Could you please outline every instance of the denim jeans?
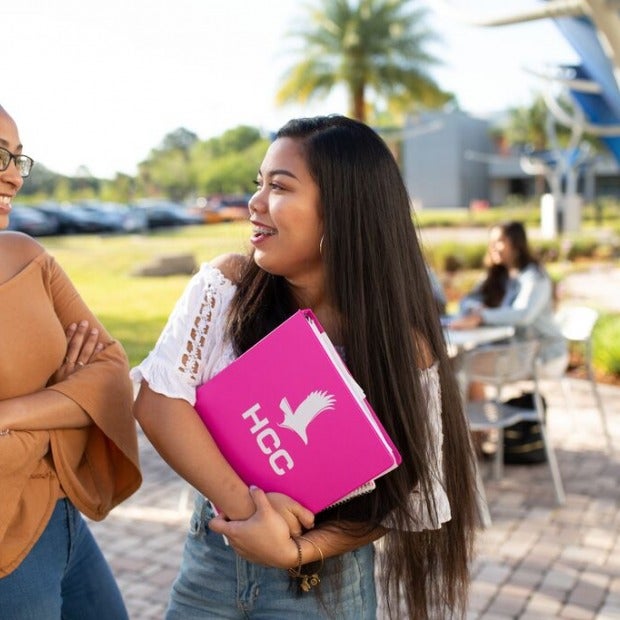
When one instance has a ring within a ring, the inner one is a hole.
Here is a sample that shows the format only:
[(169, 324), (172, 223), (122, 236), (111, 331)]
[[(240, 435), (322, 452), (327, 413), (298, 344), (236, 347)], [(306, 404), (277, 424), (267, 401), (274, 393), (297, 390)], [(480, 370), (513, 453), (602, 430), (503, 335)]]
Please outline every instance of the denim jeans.
[(6, 577), (0, 578), (0, 619), (10, 620), (129, 620), (119, 589), (109, 567), (81, 514), (66, 498), (58, 501), (48, 524), (38, 541), (20, 565)]
[(335, 578), (334, 571), (339, 561), (333, 558), (327, 559), (321, 572), (320, 599), (314, 591), (298, 594), (296, 585), (292, 585), (287, 571), (254, 564), (239, 557), (220, 535), (209, 531), (207, 524), (213, 514), (209, 503), (198, 496), (185, 546), (180, 572), (173, 586), (166, 620), (230, 619), (243, 620), (314, 620), (332, 618), (336, 620), (374, 620), (376, 616), (376, 599), (374, 579), (374, 548), (372, 544), (340, 556), (341, 570), (340, 580)]

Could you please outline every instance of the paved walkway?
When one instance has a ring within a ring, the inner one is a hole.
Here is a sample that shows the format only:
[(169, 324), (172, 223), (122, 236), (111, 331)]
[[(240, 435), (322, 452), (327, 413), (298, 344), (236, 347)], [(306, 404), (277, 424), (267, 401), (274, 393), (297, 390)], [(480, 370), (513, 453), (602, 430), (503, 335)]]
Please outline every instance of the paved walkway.
[(560, 295), (572, 303), (582, 303), (612, 312), (620, 312), (620, 267), (602, 264), (586, 270), (573, 273), (567, 276), (560, 285)]
[[(474, 564), (468, 620), (542, 620), (556, 618), (567, 620), (620, 620), (620, 387), (601, 385), (600, 389), (617, 453), (607, 452), (598, 414), (587, 381), (572, 379), (572, 410), (568, 409), (558, 385), (546, 385), (549, 430), (556, 451), (567, 495), (566, 505), (556, 507), (547, 465), (507, 466), (503, 481), (492, 481), (482, 470), (493, 524), (479, 535), (477, 557)], [(140, 490), (102, 522), (92, 524), (92, 528), (112, 566), (128, 605), (131, 620), (162, 620), (171, 584), (177, 572), (191, 504), (187, 486), (166, 466), (142, 435), (140, 441), (144, 481)], [(620, 270), (598, 269), (572, 278), (565, 282), (570, 298), (613, 310), (620, 310), (620, 287), (610, 281), (620, 277)]]
[[(573, 411), (567, 411), (560, 389), (549, 385), (549, 425), (567, 492), (566, 506), (556, 507), (547, 465), (506, 467), (505, 476), (501, 483), (486, 479), (485, 483), (493, 524), (479, 536), (477, 558), (474, 564), (469, 616), (471, 620), (544, 619), (605, 620), (620, 619), (620, 454), (607, 454), (598, 415), (586, 381), (572, 380)], [(161, 460), (145, 438), (140, 437), (144, 482), (142, 488), (103, 522), (92, 524), (92, 528), (112, 566), (125, 597), (132, 620), (162, 620), (169, 589), (178, 568), (191, 501), (187, 496), (187, 487)], [(602, 385), (601, 390), (612, 435), (620, 448), (620, 388)]]

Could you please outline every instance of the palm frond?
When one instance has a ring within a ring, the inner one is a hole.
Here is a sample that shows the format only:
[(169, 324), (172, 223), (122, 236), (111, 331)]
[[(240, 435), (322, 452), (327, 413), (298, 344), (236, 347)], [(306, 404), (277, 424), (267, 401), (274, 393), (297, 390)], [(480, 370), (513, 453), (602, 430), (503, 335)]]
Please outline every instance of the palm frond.
[[(290, 101), (306, 102), (315, 97), (326, 96), (337, 84), (345, 84), (352, 101), (368, 92), (387, 101), (394, 97), (414, 101), (422, 95), (426, 102), (442, 102), (452, 97), (449, 93), (444, 93), (429, 74), (430, 68), (441, 62), (427, 50), (428, 44), (438, 38), (425, 24), (427, 9), (412, 7), (414, 0), (318, 0), (304, 6), (305, 18), (291, 34), (300, 42), (296, 61), (284, 75), (276, 100), (280, 104)], [(364, 109), (365, 103), (357, 108)]]

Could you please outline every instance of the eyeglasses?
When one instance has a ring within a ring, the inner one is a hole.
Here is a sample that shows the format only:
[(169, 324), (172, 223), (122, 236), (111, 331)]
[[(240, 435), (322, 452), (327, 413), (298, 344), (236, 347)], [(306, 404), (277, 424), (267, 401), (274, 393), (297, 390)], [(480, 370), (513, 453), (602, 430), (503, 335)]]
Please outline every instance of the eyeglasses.
[(33, 159), (28, 156), (21, 154), (16, 155), (4, 148), (0, 146), (0, 171), (5, 171), (10, 164), (12, 158), (13, 159), (21, 177), (25, 178), (30, 174), (34, 161)]

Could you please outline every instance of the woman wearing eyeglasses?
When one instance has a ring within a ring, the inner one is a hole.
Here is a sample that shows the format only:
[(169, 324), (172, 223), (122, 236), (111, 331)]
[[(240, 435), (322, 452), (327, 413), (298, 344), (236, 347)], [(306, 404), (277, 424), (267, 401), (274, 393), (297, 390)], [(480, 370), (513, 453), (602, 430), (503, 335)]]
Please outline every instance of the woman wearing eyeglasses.
[(23, 154), (16, 124), (0, 105), (0, 297), (0, 320), (2, 327), (0, 354), (0, 616), (5, 620), (65, 620), (126, 619), (128, 614), (112, 574), (80, 512), (98, 521), (139, 487), (141, 480), (127, 360), (122, 347), (111, 338), (80, 297), (67, 276), (40, 244), (24, 234), (4, 230), (8, 226), (12, 203), (32, 167), (33, 159)]

